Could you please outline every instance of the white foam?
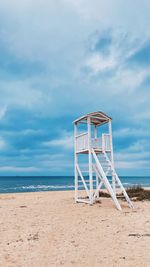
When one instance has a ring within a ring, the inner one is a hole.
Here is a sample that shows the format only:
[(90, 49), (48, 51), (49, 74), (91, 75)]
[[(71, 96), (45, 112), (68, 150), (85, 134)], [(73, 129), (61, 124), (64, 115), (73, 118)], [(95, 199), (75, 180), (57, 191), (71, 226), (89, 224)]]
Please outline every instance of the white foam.
[(32, 185), (28, 186), (23, 186), (19, 188), (26, 189), (45, 189), (43, 190), (50, 189), (63, 189), (74, 188), (74, 185), (54, 185), (56, 186), (52, 185)]

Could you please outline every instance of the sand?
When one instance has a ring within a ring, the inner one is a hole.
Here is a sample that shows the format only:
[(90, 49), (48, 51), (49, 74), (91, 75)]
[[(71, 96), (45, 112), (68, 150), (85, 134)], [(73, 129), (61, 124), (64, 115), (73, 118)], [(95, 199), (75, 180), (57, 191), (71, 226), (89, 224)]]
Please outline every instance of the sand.
[(124, 202), (122, 202), (123, 210), (122, 212), (117, 211), (110, 199), (102, 199), (101, 203), (90, 206), (86, 204), (75, 204), (73, 200), (73, 190), (66, 192), (51, 192), (12, 194), (0, 195), (0, 267), (25, 267), (23, 266), (34, 267), (65, 266), (83, 266), (90, 267), (98, 266), (105, 267), (109, 266), (146, 267), (150, 267), (150, 202), (136, 202), (136, 210), (129, 209)]

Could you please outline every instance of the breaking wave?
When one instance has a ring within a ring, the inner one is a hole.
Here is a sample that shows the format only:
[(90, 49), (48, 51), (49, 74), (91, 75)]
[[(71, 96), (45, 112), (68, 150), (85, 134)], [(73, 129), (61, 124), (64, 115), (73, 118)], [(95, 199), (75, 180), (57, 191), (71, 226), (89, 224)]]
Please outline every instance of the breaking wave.
[[(31, 176), (27, 177), (0, 177), (0, 193), (30, 192), (51, 191), (59, 191), (70, 190), (74, 190), (74, 178), (73, 176), (69, 177), (60, 176), (56, 177), (34, 177)], [(129, 187), (133, 185), (140, 185), (144, 187), (150, 187), (150, 177), (121, 177), (122, 182), (125, 187)], [(79, 189), (83, 189), (83, 184), (79, 182)], [(89, 183), (87, 185), (89, 188)]]
[(22, 186), (22, 189), (40, 189), (44, 190), (51, 189), (67, 189), (65, 188), (70, 189), (72, 189), (70, 188), (74, 189), (74, 185), (31, 185), (29, 186)]

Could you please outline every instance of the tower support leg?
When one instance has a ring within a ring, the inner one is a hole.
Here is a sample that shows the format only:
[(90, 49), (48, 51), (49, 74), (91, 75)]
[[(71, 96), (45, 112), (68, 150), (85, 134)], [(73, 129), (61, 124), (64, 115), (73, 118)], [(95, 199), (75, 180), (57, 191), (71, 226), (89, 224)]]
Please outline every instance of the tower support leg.
[(92, 149), (91, 144), (91, 125), (90, 118), (89, 116), (87, 121), (88, 131), (88, 149), (89, 165), (89, 175), (90, 191), (90, 204), (93, 204), (93, 181), (92, 166), (92, 154), (91, 147)]
[(76, 140), (77, 132), (77, 126), (75, 123), (74, 128), (74, 152), (75, 150), (74, 155), (74, 169), (75, 185), (75, 202), (77, 202), (78, 198), (78, 172), (77, 168), (78, 160), (78, 156), (76, 152), (77, 148)]

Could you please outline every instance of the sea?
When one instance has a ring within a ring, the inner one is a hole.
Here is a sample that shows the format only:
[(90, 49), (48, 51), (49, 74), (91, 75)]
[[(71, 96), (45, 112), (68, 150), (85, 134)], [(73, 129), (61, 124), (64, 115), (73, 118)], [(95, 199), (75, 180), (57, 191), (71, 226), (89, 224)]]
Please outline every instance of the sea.
[[(0, 176), (0, 193), (12, 193), (29, 192), (50, 191), (74, 190), (74, 177), (72, 176)], [(150, 177), (136, 176), (120, 176), (120, 178), (122, 182), (125, 187), (130, 187), (134, 185), (140, 185), (143, 187), (150, 187)], [(84, 189), (81, 183), (79, 186), (80, 189)]]

